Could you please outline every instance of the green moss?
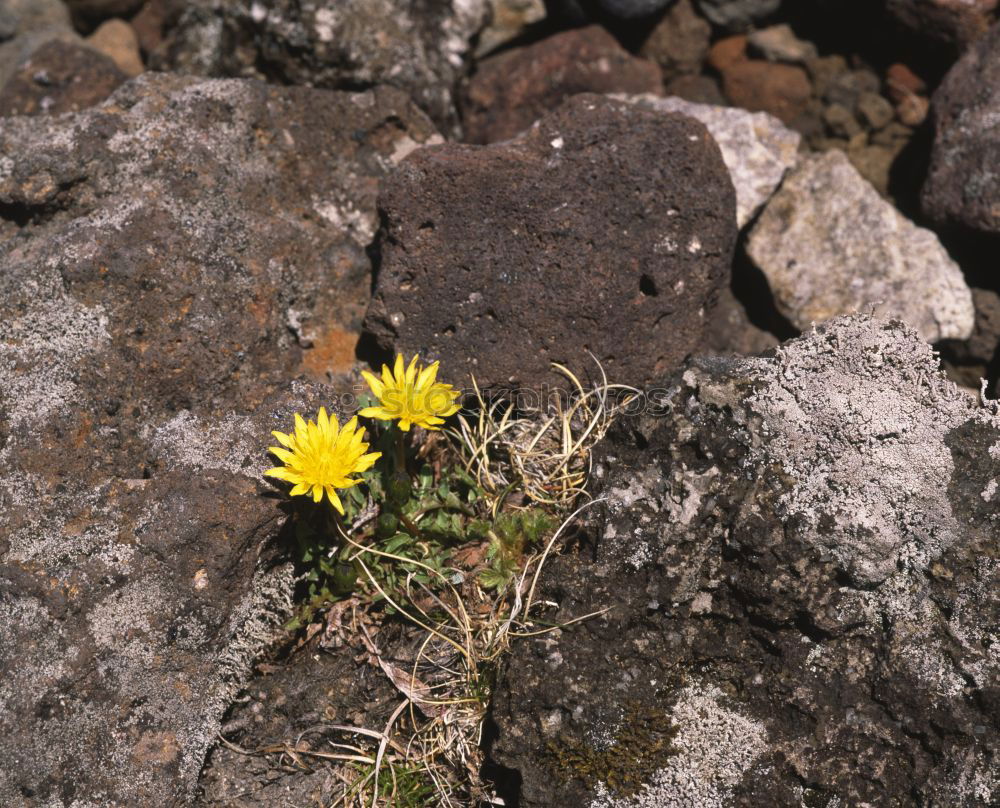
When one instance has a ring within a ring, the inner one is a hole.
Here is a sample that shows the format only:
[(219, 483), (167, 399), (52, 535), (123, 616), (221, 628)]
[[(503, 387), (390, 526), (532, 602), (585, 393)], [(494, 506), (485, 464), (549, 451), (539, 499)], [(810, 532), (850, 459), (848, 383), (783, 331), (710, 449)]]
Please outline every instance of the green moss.
[(555, 769), (567, 779), (578, 779), (590, 790), (602, 782), (621, 796), (633, 795), (649, 782), (656, 771), (664, 767), (666, 760), (679, 751), (671, 745), (678, 731), (672, 723), (670, 714), (660, 706), (633, 700), (625, 704), (623, 720), (611, 743), (597, 748), (583, 740), (564, 734), (547, 743), (547, 756)]

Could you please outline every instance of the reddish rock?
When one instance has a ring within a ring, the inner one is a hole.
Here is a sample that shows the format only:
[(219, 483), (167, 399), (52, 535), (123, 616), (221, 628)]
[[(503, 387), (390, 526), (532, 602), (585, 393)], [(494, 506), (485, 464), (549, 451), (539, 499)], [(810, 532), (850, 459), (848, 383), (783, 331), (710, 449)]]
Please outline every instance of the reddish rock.
[(732, 62), (722, 73), (724, 93), (732, 104), (753, 111), (768, 112), (787, 124), (792, 122), (806, 110), (812, 94), (812, 88), (806, 72), (797, 66), (753, 60)]
[(737, 35), (718, 40), (710, 49), (708, 56), (708, 63), (720, 73), (732, 65), (746, 60), (748, 41), (746, 35)]
[(384, 185), (379, 204), (383, 214), (382, 265), (364, 326), (383, 349), (439, 358), (455, 383), (464, 384), (472, 373), (483, 387), (507, 389), (565, 383), (549, 364), (556, 361), (583, 375), (596, 371), (588, 351), (601, 362), (610, 380), (639, 385), (678, 363), (698, 345), (717, 292), (729, 275), (736, 234), (735, 193), (718, 147), (703, 125), (684, 115), (659, 112), (585, 93), (572, 98), (513, 141), (482, 147), (448, 143), (415, 151)]
[(894, 63), (887, 68), (886, 79), (886, 90), (890, 99), (895, 103), (899, 103), (905, 97), (915, 94), (923, 94), (926, 90), (926, 83), (906, 65), (901, 63)]
[(507, 51), (483, 61), (468, 84), (462, 99), (462, 113), (466, 139), (473, 143), (488, 143), (508, 139), (525, 129), (568, 97), (578, 93), (662, 93), (662, 77), (659, 67), (652, 62), (632, 56), (604, 29), (597, 25), (558, 34), (535, 44)]
[(925, 39), (944, 44), (960, 50), (985, 33), (994, 20), (998, 0), (886, 0), (886, 10), (900, 25)]
[(54, 114), (79, 110), (95, 105), (105, 99), (128, 78), (110, 58), (87, 47), (59, 40), (52, 40), (39, 47), (19, 67), (0, 91), (0, 116)]

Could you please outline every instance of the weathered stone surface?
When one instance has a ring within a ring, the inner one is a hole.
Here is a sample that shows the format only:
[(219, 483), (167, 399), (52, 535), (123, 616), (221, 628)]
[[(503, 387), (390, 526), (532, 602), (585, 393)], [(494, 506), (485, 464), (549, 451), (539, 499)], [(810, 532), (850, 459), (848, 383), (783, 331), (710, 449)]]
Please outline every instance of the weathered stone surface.
[(596, 25), (560, 33), (531, 45), (506, 51), (481, 62), (462, 95), (462, 115), (466, 141), (477, 143), (489, 143), (508, 139), (521, 132), (572, 95), (585, 92), (604, 93), (659, 93), (662, 89), (661, 72), (655, 64), (632, 56), (602, 27)]
[(711, 33), (710, 24), (695, 13), (690, 0), (678, 0), (657, 23), (641, 46), (640, 55), (659, 64), (666, 79), (679, 75), (700, 73), (708, 53)]
[(754, 22), (775, 12), (781, 4), (781, 0), (697, 0), (699, 9), (706, 18), (717, 25), (734, 30), (745, 30)]
[(1000, 98), (1000, 24), (996, 24), (987, 35), (974, 44), (952, 68), (933, 95), (932, 103), (935, 137), (930, 166), (922, 193), (922, 206), (925, 213), (941, 224), (959, 225), (990, 233), (1000, 233), (1000, 174), (995, 170), (1000, 162), (1000, 129), (995, 121)]
[(94, 50), (75, 43), (54, 39), (40, 46), (18, 67), (0, 90), (0, 116), (56, 114), (81, 110), (99, 103), (104, 100), (128, 78), (110, 58)]
[(259, 474), (268, 464), (269, 429), (288, 427), (292, 413), (336, 404), (327, 391), (303, 386), (281, 395), (314, 348), (357, 327), (368, 294), (369, 270), (365, 249), (376, 226), (375, 186), (395, 158), (434, 133), (428, 119), (397, 89), (345, 93), (147, 74), (123, 86), (104, 106), (58, 118), (13, 118), (0, 121), (0, 583), (0, 753), (8, 763), (0, 774), (0, 805), (184, 805), (223, 715), (253, 656), (288, 608), (289, 573), (268, 566), (280, 514)]
[(549, 367), (555, 361), (584, 373), (588, 349), (603, 363), (609, 377), (625, 383), (640, 383), (677, 364), (698, 343), (711, 300), (728, 275), (736, 233), (733, 189), (717, 146), (702, 125), (687, 117), (660, 113), (597, 96), (579, 94), (514, 141), (485, 147), (450, 144), (416, 151), (386, 183), (380, 201), (386, 230), (381, 243), (382, 262), (365, 325), (383, 348), (438, 357), (457, 380), (471, 373), (486, 387), (557, 384), (563, 379)]
[(660, 98), (652, 95), (616, 97), (663, 112), (685, 114), (703, 123), (718, 144), (735, 189), (737, 202), (737, 223), (739, 228), (744, 227), (775, 192), (785, 175), (798, 162), (799, 134), (783, 126), (781, 122), (767, 113), (753, 113), (737, 108), (691, 103), (675, 97)]
[(442, 128), (457, 133), (457, 120), (451, 91), (463, 72), (472, 37), (485, 25), (489, 14), (488, 0), (446, 0), (429, 4), (400, 0), (277, 0), (265, 4), (251, 0), (181, 0), (183, 9), (150, 63), (154, 68), (213, 76), (252, 76), (289, 84), (336, 89), (357, 89), (386, 84), (404, 89)]
[[(536, 597), (560, 604), (544, 616), (562, 628), (514, 645), (493, 709), (500, 730), (492, 757), (522, 774), (521, 808), (574, 804), (612, 808), (793, 805), (989, 805), (1000, 799), (996, 767), (1000, 574), (996, 543), (1000, 417), (945, 380), (930, 348), (902, 323), (845, 317), (786, 344), (771, 358), (698, 360), (659, 386), (659, 410), (623, 420), (611, 431), (596, 459), (594, 494), (602, 497), (589, 526), (597, 551), (551, 559)], [(571, 619), (602, 610), (603, 614), (566, 626)]]
[(929, 341), (951, 338), (965, 339), (972, 333), (974, 317), (971, 295), (960, 270), (931, 231), (915, 226), (886, 201), (862, 178), (841, 151), (832, 150), (821, 155), (804, 157), (761, 213), (749, 236), (746, 252), (767, 277), (778, 307), (800, 331), (841, 314), (872, 311), (903, 319)]
[(890, 16), (898, 23), (923, 38), (938, 45), (945, 44), (959, 51), (971, 42), (984, 34), (995, 19), (997, 0), (886, 0), (886, 8)]

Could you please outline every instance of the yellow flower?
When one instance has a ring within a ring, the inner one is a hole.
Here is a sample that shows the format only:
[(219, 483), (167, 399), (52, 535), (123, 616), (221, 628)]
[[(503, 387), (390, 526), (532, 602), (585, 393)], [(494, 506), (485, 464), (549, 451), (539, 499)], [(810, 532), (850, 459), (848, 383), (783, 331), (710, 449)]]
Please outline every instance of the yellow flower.
[(365, 370), (362, 374), (381, 405), (360, 409), (359, 415), (386, 420), (399, 419), (399, 428), (406, 432), (414, 424), (429, 430), (437, 430), (445, 418), (460, 410), (460, 405), (454, 401), (460, 396), (450, 385), (435, 381), (440, 362), (435, 362), (425, 368), (417, 366), (418, 355), (414, 356), (405, 370), (403, 355), (397, 355), (393, 372), (383, 364), (381, 380)]
[(286, 434), (276, 431), (271, 433), (284, 448), (270, 446), (269, 450), (286, 465), (267, 470), (263, 474), (295, 484), (289, 493), (293, 496), (311, 494), (316, 504), (322, 501), (324, 491), (333, 506), (343, 515), (344, 509), (336, 490), (348, 488), (361, 481), (348, 476), (368, 470), (382, 454), (378, 452), (366, 454), (369, 444), (363, 442), (365, 430), (357, 428), (357, 418), (353, 417), (341, 428), (336, 418), (329, 418), (325, 409), (320, 407), (317, 422), (303, 420), (299, 414), (295, 414), (295, 434)]

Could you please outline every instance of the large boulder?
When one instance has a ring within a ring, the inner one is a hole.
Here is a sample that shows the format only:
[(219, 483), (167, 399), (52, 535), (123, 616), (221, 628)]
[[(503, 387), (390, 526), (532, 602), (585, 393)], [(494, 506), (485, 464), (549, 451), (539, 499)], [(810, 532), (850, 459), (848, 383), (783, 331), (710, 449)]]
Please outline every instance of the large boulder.
[(1000, 127), (997, 122), (996, 111), (1000, 102), (1000, 23), (972, 46), (952, 68), (933, 95), (932, 107), (935, 135), (930, 165), (921, 198), (924, 213), (940, 224), (960, 226), (992, 234), (1000, 233), (1000, 175), (995, 171), (1000, 159)]
[(597, 551), (550, 558), (534, 601), (559, 604), (541, 613), (547, 625), (561, 627), (517, 643), (498, 687), (493, 713), (500, 731), (492, 752), (494, 763), (521, 772), (521, 808), (574, 804), (616, 808), (651, 806), (866, 805), (992, 805), (1000, 799), (996, 760), (999, 718), (1000, 564), (997, 560), (999, 417), (995, 401), (982, 405), (944, 379), (930, 347), (905, 325), (860, 316), (838, 319), (762, 358), (697, 360), (650, 392), (645, 411), (619, 421), (595, 456), (593, 493), (597, 498), (588, 529)]
[(762, 211), (747, 240), (747, 254), (766, 276), (779, 309), (800, 331), (838, 315), (873, 310), (905, 320), (927, 340), (964, 339), (971, 335), (975, 317), (971, 294), (959, 267), (950, 257), (935, 234), (910, 222), (878, 194), (838, 149), (804, 157)]
[(560, 33), (527, 46), (508, 50), (480, 62), (462, 95), (462, 115), (466, 141), (477, 143), (489, 143), (508, 139), (518, 134), (572, 95), (580, 93), (659, 93), (662, 89), (662, 75), (656, 63), (633, 57), (602, 27), (595, 25)]
[(737, 203), (737, 224), (740, 229), (749, 223), (779, 187), (786, 174), (798, 163), (801, 138), (799, 134), (787, 128), (775, 117), (767, 113), (753, 113), (740, 108), (693, 103), (677, 97), (662, 98), (651, 95), (617, 97), (661, 112), (680, 113), (693, 118), (704, 124), (718, 145), (734, 186)]
[(435, 135), (429, 120), (399, 91), (387, 88), (361, 93), (279, 88), (254, 82), (147, 74), (121, 88), (104, 106), (55, 118), (13, 118), (0, 121), (0, 533), (0, 753), (8, 763), (0, 775), (0, 805), (182, 805), (188, 801), (219, 723), (256, 653), (289, 610), (290, 571), (272, 561), (280, 520), (273, 489), (261, 481), (271, 429), (287, 429), (292, 413), (336, 406), (332, 391), (307, 387), (287, 391), (289, 380), (310, 370), (343, 372), (345, 365), (310, 364), (310, 355), (333, 357), (342, 342), (353, 348), (371, 281), (366, 251), (375, 228), (377, 182), (402, 154)]
[(364, 326), (384, 351), (418, 352), (440, 359), (456, 381), (472, 373), (481, 386), (499, 388), (534, 387), (566, 380), (550, 368), (554, 361), (582, 373), (593, 366), (589, 351), (618, 383), (640, 384), (677, 365), (698, 343), (717, 290), (727, 282), (736, 235), (734, 191), (717, 146), (703, 125), (683, 115), (661, 113), (594, 95), (576, 95), (515, 140), (483, 147), (453, 144), (424, 148), (412, 154), (386, 182), (380, 199), (385, 231), (380, 243), (382, 261)]
[(445, 131), (458, 133), (453, 91), (466, 66), (473, 38), (489, 19), (489, 0), (447, 0), (428, 4), (405, 0), (320, 0), (304, 3), (294, 0), (274, 0), (265, 4), (254, 0), (179, 0), (180, 12), (174, 15), (166, 40), (152, 57), (153, 68), (213, 76), (252, 76), (289, 84), (336, 89), (369, 88), (382, 83), (404, 89)]

